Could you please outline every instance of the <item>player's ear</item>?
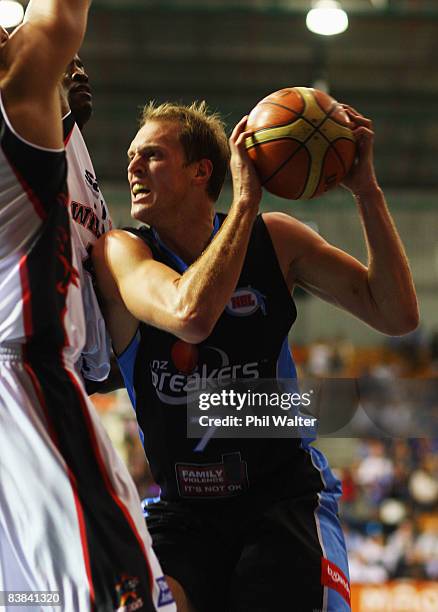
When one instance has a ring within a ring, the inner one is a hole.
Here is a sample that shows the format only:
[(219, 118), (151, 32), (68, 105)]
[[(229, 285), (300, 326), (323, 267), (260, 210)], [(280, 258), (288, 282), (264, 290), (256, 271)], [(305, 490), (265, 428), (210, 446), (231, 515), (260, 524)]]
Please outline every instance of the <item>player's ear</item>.
[[(9, 65), (8, 56), (7, 58), (8, 49), (7, 49), (9, 38), (9, 33), (0, 25), (0, 71), (3, 73), (3, 71), (8, 69)], [(3, 78), (3, 74), (1, 73), (0, 78)]]
[(0, 46), (3, 46), (9, 39), (9, 34), (6, 29), (1, 26), (0, 27)]
[(5, 64), (4, 63), (4, 55), (3, 55), (5, 51), (4, 48), (7, 44), (10, 38), (9, 34), (6, 29), (4, 29), (1, 25), (0, 28), (0, 54), (2, 55), (1, 60), (1, 65)]
[(200, 160), (196, 162), (196, 170), (193, 179), (195, 183), (200, 185), (208, 183), (210, 179), (213, 169), (213, 164), (210, 160), (205, 158)]

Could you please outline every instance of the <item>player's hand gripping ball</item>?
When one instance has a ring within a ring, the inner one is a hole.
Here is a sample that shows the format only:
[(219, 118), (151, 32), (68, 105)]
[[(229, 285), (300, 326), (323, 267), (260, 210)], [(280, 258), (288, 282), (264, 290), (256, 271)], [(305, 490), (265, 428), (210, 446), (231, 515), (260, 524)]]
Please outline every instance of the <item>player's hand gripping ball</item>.
[(284, 88), (260, 100), (248, 116), (247, 129), (253, 131), (253, 135), (247, 138), (245, 144), (254, 163), (263, 186), (273, 194), (290, 199), (308, 199), (313, 198), (338, 185), (349, 171), (355, 158), (356, 146), (352, 129), (354, 125), (341, 105), (329, 95), (319, 90), (305, 87)]

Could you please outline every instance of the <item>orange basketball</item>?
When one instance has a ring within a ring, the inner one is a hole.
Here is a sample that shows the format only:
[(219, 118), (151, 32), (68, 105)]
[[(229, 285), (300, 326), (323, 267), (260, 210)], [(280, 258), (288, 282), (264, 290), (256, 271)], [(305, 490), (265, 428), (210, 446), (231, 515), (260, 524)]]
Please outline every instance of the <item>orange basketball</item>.
[(319, 90), (305, 87), (294, 87), (276, 91), (258, 102), (249, 115), (246, 128), (253, 131), (253, 135), (245, 141), (250, 156), (254, 162), (261, 181), (264, 187), (273, 194), (290, 199), (308, 199), (313, 198), (334, 187), (343, 179), (350, 169), (355, 158), (356, 146), (350, 119), (340, 104), (329, 95)]

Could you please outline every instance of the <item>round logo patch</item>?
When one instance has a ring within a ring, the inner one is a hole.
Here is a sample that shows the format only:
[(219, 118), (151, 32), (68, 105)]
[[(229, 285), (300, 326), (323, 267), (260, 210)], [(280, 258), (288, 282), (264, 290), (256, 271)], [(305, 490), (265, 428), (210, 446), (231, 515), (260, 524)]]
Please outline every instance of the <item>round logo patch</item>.
[(266, 315), (265, 297), (260, 292), (250, 287), (245, 288), (238, 288), (231, 297), (226, 307), (226, 312), (233, 316), (250, 316), (260, 308), (263, 314)]

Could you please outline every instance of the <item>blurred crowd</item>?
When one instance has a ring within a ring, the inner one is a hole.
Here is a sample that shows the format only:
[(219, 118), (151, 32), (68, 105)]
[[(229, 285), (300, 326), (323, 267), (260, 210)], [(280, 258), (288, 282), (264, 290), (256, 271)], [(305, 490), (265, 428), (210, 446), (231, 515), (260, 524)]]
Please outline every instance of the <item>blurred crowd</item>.
[[(345, 381), (354, 381), (354, 398), (351, 389), (344, 399), (346, 417), (353, 417), (346, 435), (369, 437), (438, 437), (438, 331), (428, 336), (420, 329), (402, 338), (388, 338), (386, 345), (375, 347), (356, 347), (345, 338), (339, 337), (332, 340), (321, 339), (306, 347), (292, 347), (301, 379), (308, 377), (331, 382), (334, 389), (330, 394), (329, 418), (334, 421), (343, 410), (341, 402), (346, 388)], [(349, 410), (355, 402), (357, 409), (349, 415)], [(332, 413), (336, 403), (337, 414)], [(333, 401), (337, 394), (338, 402)]]
[(300, 375), (326, 379), (356, 379), (360, 410), (355, 416), (355, 429), (354, 455), (347, 465), (339, 466), (337, 471), (343, 485), (343, 496), (339, 508), (345, 531), (352, 583), (383, 583), (390, 579), (407, 578), (438, 580), (438, 330), (428, 336), (420, 329), (404, 338), (389, 338), (386, 345), (374, 348), (358, 348), (342, 337), (329, 340), (321, 339), (307, 347), (297, 347), (293, 354), (298, 358)]
[(352, 582), (371, 583), (381, 583), (393, 578), (438, 579), (438, 440), (419, 438), (406, 440), (357, 439), (355, 458), (351, 465), (337, 470), (343, 484), (343, 495), (340, 506), (340, 511), (345, 530)]
[(292, 347), (295, 360), (299, 366), (301, 375), (328, 377), (360, 377), (369, 374), (382, 378), (394, 377), (399, 378), (421, 378), (436, 377), (438, 373), (438, 329), (428, 333), (424, 332), (421, 326), (413, 332), (401, 337), (387, 337), (386, 342), (376, 347), (357, 347), (348, 339), (340, 335), (333, 338), (321, 338), (309, 345)]

